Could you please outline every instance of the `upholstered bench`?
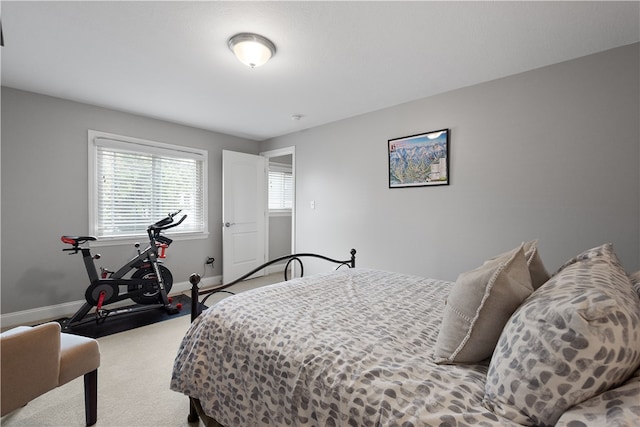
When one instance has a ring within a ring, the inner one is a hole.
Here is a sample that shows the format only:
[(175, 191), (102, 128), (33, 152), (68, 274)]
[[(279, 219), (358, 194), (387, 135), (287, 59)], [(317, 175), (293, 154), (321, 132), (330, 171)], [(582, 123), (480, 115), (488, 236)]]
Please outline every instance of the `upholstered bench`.
[(100, 364), (100, 353), (98, 343), (95, 339), (63, 333), (58, 323), (52, 322), (32, 327), (22, 326), (14, 328), (1, 334), (0, 355), (1, 373), (1, 416), (25, 405), (33, 399), (82, 375), (84, 376), (85, 413), (87, 426), (95, 424), (97, 419), (97, 370)]

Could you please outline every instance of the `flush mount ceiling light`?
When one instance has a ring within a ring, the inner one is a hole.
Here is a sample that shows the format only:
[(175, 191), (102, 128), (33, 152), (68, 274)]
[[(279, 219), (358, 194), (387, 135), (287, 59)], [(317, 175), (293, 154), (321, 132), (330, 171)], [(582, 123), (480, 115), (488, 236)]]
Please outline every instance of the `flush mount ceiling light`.
[(264, 37), (253, 33), (239, 33), (230, 38), (228, 42), (229, 47), (240, 61), (251, 68), (259, 67), (268, 61), (276, 53), (276, 47), (271, 41)]

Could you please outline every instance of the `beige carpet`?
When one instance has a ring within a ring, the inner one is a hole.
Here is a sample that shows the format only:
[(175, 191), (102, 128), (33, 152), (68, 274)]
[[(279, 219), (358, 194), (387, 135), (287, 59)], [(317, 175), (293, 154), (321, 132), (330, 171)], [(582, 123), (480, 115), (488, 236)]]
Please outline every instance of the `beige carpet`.
[[(95, 427), (169, 426), (174, 427), (199, 425), (187, 423), (189, 403), (187, 396), (168, 390), (174, 358), (182, 338), (189, 325), (189, 315), (124, 332), (98, 339), (101, 353), (101, 365), (98, 372), (98, 419)], [(0, 422), (1, 426), (27, 426), (32, 427), (49, 426), (64, 427), (85, 426), (83, 380), (78, 378), (32, 401), (27, 405), (2, 418)], [(280, 275), (273, 275), (236, 284), (232, 290), (238, 292), (282, 280)], [(207, 302), (210, 306), (228, 294), (211, 297)]]

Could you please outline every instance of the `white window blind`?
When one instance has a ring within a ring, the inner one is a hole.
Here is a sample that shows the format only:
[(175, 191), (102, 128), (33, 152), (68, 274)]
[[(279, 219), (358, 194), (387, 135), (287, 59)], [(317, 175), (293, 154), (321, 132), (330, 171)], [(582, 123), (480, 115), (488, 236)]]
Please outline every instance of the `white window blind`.
[(93, 154), (93, 184), (90, 210), (92, 218), (89, 231), (98, 238), (112, 238), (136, 236), (146, 234), (147, 227), (172, 212), (182, 209), (178, 219), (185, 213), (188, 217), (181, 225), (167, 232), (172, 233), (206, 233), (206, 151), (124, 137), (106, 136), (95, 133), (90, 138), (90, 154)]
[(271, 166), (268, 174), (269, 188), (269, 210), (292, 210), (293, 192), (293, 180), (291, 171), (283, 170), (280, 168)]

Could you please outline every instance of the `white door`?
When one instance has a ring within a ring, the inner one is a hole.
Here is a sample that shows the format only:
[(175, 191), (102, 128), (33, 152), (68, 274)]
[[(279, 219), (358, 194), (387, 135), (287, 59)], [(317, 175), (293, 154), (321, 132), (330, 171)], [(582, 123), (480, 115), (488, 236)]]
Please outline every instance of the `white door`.
[(222, 194), (223, 202), (222, 222), (223, 254), (223, 283), (227, 284), (265, 262), (266, 193), (266, 157), (223, 150), (223, 176), (222, 180), (223, 188)]

